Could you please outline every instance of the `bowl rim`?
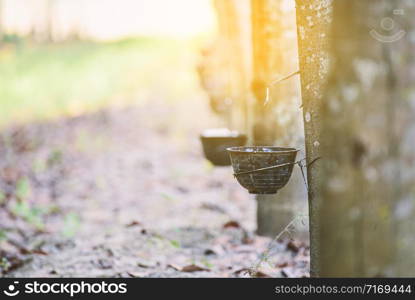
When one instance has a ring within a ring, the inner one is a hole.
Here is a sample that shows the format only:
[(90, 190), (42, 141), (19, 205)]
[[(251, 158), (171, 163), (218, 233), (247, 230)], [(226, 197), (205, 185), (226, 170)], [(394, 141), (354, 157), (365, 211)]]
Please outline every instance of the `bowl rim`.
[[(301, 150), (295, 148), (289, 147), (269, 146), (239, 146), (235, 147), (230, 147), (226, 148), (227, 151), (231, 153), (256, 154), (272, 154), (279, 153), (277, 154), (284, 153), (291, 153), (298, 152)], [(268, 152), (262, 151), (246, 151), (247, 148), (267, 148), (275, 151), (266, 151)]]

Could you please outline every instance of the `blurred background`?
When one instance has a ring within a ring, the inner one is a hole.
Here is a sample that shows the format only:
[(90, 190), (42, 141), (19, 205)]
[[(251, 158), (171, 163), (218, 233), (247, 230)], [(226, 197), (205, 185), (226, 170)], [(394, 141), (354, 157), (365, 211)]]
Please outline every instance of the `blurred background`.
[(269, 238), (257, 236), (274, 237), (285, 230), (288, 223), (296, 226), (292, 234), (300, 243), (285, 242), (277, 245), (275, 256), (281, 266), (265, 272), (281, 272), (283, 268), (288, 276), (308, 275), (306, 192), (299, 169), (295, 167), (292, 181), (276, 196), (259, 196), (258, 202), (234, 181), (230, 167), (216, 167), (204, 158), (199, 136), (207, 128), (226, 128), (246, 134), (249, 142), (303, 148), (304, 142), (298, 78), (294, 77), (270, 89), (270, 104), (263, 105), (264, 91), (251, 84), (277, 79), (298, 69), (294, 1), (269, 1), (267, 25), (254, 23), (267, 38), (253, 50), (252, 40), (264, 40), (262, 36), (251, 36), (251, 8), (249, 0), (226, 1), (194, 0), (0, 0), (0, 263), (1, 274), (9, 276), (123, 276), (131, 277), (154, 276), (240, 276), (253, 265), (266, 249)]
[[(68, 1), (54, 0), (50, 1), (5, 0), (1, 2), (1, 15), (0, 24), (2, 68), (1, 73), (2, 88), (0, 92), (2, 101), (1, 123), (16, 122), (30, 119), (56, 116), (60, 114), (77, 114), (83, 111), (101, 106), (111, 98), (123, 93), (135, 93), (140, 84), (147, 85), (142, 80), (150, 80), (168, 60), (175, 60), (178, 51), (189, 52), (180, 56), (189, 61), (178, 65), (180, 70), (189, 69), (194, 59), (195, 39), (208, 36), (215, 31), (215, 17), (210, 1), (179, 1), (174, 4), (168, 1), (108, 1), (82, 0)], [(183, 74), (189, 81), (194, 72)], [(150, 68), (154, 71), (146, 74), (145, 68)], [(167, 76), (162, 72), (157, 77)], [(160, 61), (154, 57), (165, 59)]]

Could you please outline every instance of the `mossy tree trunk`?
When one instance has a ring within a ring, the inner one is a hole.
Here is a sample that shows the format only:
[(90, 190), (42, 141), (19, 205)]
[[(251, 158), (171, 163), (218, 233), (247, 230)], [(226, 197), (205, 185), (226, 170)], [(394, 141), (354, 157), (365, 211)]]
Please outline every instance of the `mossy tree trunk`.
[(321, 256), (318, 260), (318, 276), (360, 276), (364, 277), (381, 276), (415, 276), (415, 270), (415, 129), (415, 45), (411, 38), (415, 33), (415, 2), (405, 0), (387, 1), (335, 0), (333, 4), (333, 22), (330, 47), (331, 59), (327, 88), (324, 94), (321, 118), (321, 154), (323, 158), (319, 164), (320, 185), (319, 218), (318, 226), (311, 231), (318, 231), (317, 249)]

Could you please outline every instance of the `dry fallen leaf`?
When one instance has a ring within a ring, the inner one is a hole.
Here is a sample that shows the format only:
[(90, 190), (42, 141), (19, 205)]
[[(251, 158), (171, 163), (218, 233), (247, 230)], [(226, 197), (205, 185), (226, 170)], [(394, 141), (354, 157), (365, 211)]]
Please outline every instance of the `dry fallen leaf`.
[(1, 176), (4, 181), (9, 184), (15, 183), (20, 177), (21, 176), (21, 172), (17, 169), (13, 167), (8, 166), (8, 167), (3, 168), (3, 170), (1, 170)]
[(269, 278), (273, 277), (263, 272), (259, 271), (258, 271), (256, 272), (253, 274), (252, 273), (252, 277), (257, 278)]
[(276, 264), (276, 267), (279, 268), (284, 268), (288, 266), (288, 262), (284, 262), (282, 263)]
[(128, 271), (127, 270), (126, 275), (128, 275), (128, 277), (137, 278), (141, 278), (146, 277), (149, 275), (146, 273), (136, 272), (132, 272)]
[(169, 264), (165, 267), (171, 268), (177, 271), (179, 271), (182, 269), (180, 267), (174, 264)]
[(48, 255), (48, 254), (47, 252), (40, 249), (33, 249), (35, 250), (31, 250), (32, 255), (33, 254), (44, 255)]
[(139, 222), (137, 221), (134, 221), (130, 222), (130, 223), (125, 226), (127, 227), (139, 226), (143, 225)]
[(236, 221), (229, 221), (223, 225), (223, 228), (239, 228), (241, 227), (239, 223)]
[(249, 276), (251, 270), (247, 268), (244, 268), (237, 270), (232, 273), (235, 275), (242, 275)]
[(297, 253), (299, 252), (301, 245), (297, 242), (290, 240), (287, 244), (287, 249), (291, 250), (292, 252)]
[(225, 253), (225, 249), (220, 245), (213, 245), (212, 247), (208, 248), (204, 251), (204, 255), (216, 255), (220, 256), (224, 254)]
[(189, 272), (206, 271), (210, 271), (209, 269), (198, 266), (194, 264), (189, 265), (185, 266), (180, 270), (183, 272)]

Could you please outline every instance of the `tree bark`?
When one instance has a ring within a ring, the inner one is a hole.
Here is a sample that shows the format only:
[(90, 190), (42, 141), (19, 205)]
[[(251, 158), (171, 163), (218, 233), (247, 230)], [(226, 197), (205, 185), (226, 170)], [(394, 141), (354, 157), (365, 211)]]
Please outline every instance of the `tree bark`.
[[(276, 5), (278, 1), (268, 0), (251, 0), (251, 12), (253, 55), (253, 73), (252, 90), (255, 97), (255, 103), (253, 107), (252, 138), (254, 145), (273, 145), (275, 140), (277, 129), (276, 131), (272, 110), (265, 106), (266, 90), (268, 84), (272, 79), (274, 75), (281, 67), (281, 51), (275, 48), (279, 45), (275, 42), (282, 39), (279, 38), (281, 31), (281, 12), (278, 6)], [(256, 195), (257, 206), (257, 234), (268, 236), (272, 236), (278, 233), (292, 217), (292, 212), (286, 209), (282, 213), (281, 209), (275, 209), (278, 200), (276, 195)]]
[(276, 137), (275, 123), (272, 110), (268, 107), (264, 105), (267, 84), (277, 75), (282, 68), (282, 56), (278, 42), (282, 42), (281, 35), (282, 37), (282, 14), (279, 5), (281, 1), (275, 0), (251, 0), (252, 30), (253, 52), (253, 77), (252, 88), (256, 101), (254, 108), (253, 133), (253, 140), (256, 145), (273, 145)]
[(53, 30), (54, 26), (54, 14), (55, 0), (47, 0), (46, 5), (46, 20), (45, 37), (47, 42), (53, 42), (54, 38)]
[[(274, 80), (296, 71), (298, 68), (297, 61), (291, 59), (295, 54), (296, 47), (295, 30), (295, 9), (284, 8), (283, 1), (279, 0), (251, 0), (253, 60), (253, 71), (252, 90), (256, 100), (252, 108), (253, 116), (251, 124), (253, 145), (274, 145), (292, 147), (299, 147), (302, 143), (302, 134), (298, 133), (302, 125), (298, 120), (300, 115), (298, 100), (298, 82), (295, 77), (270, 87), (269, 101), (265, 105), (266, 93), (266, 87)], [(275, 195), (257, 195), (257, 234), (274, 237), (293, 220), (295, 208), (304, 206), (305, 198), (303, 187), (298, 185), (302, 182), (300, 173), (294, 170), (290, 183)], [(303, 236), (303, 232), (298, 231), (298, 237)], [(291, 35), (286, 33), (293, 30)]]
[(309, 213), (310, 247), (311, 265), (310, 275), (313, 277), (319, 276), (319, 231), (320, 206), (319, 192), (321, 173), (320, 162), (314, 160), (321, 157), (320, 151), (321, 115), (322, 92), (326, 80), (328, 68), (328, 36), (331, 20), (331, 0), (296, 0), (297, 24), (297, 33), (299, 57), (299, 61), (301, 76), (301, 89), (305, 138), (306, 159), (308, 166), (307, 170)]
[[(415, 276), (415, 270), (415, 187), (415, 87), (415, 44), (409, 37), (415, 35), (415, 2), (406, 0), (388, 1), (335, 0), (333, 4), (333, 22), (330, 46), (330, 73), (326, 90), (324, 94), (321, 118), (321, 154), (320, 171), (321, 179), (319, 187), (321, 198), (319, 205), (320, 215), (317, 230), (319, 236), (317, 248), (321, 257), (313, 262), (318, 264), (318, 275), (327, 277)], [(406, 33), (403, 38), (399, 32)]]

